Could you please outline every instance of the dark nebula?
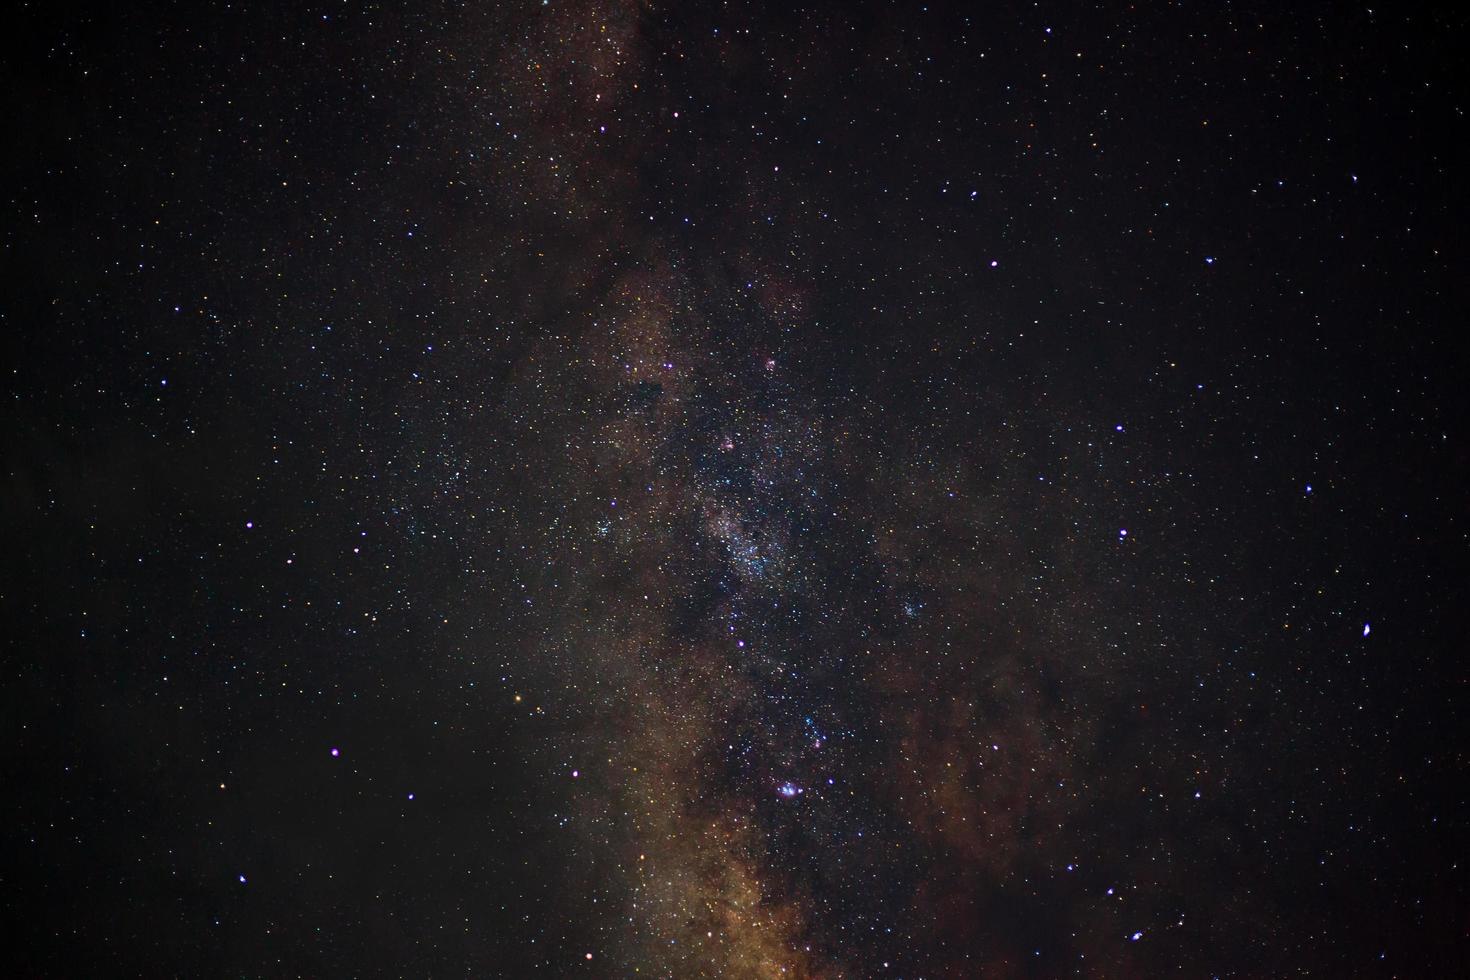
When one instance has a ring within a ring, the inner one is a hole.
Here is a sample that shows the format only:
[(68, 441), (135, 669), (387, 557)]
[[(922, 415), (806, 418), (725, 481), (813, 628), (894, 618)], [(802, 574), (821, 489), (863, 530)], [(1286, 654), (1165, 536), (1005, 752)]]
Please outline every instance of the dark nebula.
[(1466, 971), (1466, 371), (1465, 14), (1456, 8), (1254, 4), (340, 3), (26, 5), (10, 19), (5, 167), (4, 858), (5, 976), (673, 978), (1450, 977)]

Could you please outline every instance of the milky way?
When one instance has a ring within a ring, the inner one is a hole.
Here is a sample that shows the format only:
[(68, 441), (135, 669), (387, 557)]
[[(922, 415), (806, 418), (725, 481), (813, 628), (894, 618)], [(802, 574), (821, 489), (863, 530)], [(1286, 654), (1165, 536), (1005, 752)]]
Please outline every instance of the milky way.
[(8, 915), (23, 923), (19, 974), (763, 978), (1440, 976), (1465, 954), (1464, 818), (1454, 617), (1465, 569), (1460, 357), (1447, 334), (1461, 310), (1453, 21), (1423, 12), (1007, 7), (550, 3), (32, 15), (18, 77), (6, 240), (14, 284), (5, 604), (25, 624), (8, 646)]

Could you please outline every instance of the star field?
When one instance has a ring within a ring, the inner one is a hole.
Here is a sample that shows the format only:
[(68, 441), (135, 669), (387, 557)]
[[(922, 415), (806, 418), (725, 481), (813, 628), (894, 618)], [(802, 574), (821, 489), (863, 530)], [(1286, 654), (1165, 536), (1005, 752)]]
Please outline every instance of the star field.
[(1461, 613), (1467, 557), (1462, 381), (1464, 86), (1457, 71), (1463, 13), (1426, 7), (529, 2), (22, 10), (7, 74), (5, 579), (5, 908), (14, 976), (369, 976), (785, 978), (1452, 976), (1467, 956)]

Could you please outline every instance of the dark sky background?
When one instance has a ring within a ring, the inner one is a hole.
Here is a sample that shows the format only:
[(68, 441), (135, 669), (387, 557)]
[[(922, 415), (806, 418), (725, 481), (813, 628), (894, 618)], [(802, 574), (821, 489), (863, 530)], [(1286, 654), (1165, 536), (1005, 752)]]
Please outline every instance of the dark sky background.
[(1465, 14), (1410, 5), (1175, 4), (427, 3), (23, 5), (6, 28), (3, 246), (3, 842), (4, 974), (16, 976), (429, 976), (634, 978), (1443, 977), (1466, 969), (1466, 369)]

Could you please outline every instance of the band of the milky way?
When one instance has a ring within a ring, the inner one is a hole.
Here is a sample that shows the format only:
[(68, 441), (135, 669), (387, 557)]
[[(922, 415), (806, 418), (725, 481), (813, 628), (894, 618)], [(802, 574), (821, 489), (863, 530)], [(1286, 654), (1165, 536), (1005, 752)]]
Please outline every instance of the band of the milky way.
[(1454, 976), (1466, 961), (1463, 597), (1467, 575), (1462, 321), (1465, 297), (1463, 11), (1295, 4), (326, 3), (202, 3), (21, 10), (7, 39), (3, 339), (5, 350), (3, 809), (6, 975), (814, 978)]

